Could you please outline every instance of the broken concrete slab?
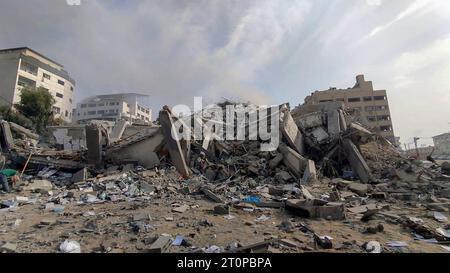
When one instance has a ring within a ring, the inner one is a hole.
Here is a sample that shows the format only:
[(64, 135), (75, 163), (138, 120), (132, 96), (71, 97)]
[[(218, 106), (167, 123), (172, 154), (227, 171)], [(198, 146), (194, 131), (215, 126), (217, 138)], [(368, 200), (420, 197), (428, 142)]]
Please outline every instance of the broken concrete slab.
[(379, 206), (376, 204), (371, 203), (371, 204), (364, 205), (352, 207), (351, 208), (347, 208), (347, 210), (353, 213), (357, 214), (361, 214), (366, 212), (370, 210), (378, 210), (382, 208), (382, 206)]
[(170, 247), (171, 243), (171, 237), (162, 235), (152, 244), (148, 250), (149, 253), (166, 253)]
[(319, 143), (323, 143), (324, 141), (328, 140), (330, 136), (329, 135), (323, 127), (318, 127), (316, 128), (310, 132), (311, 136), (314, 138), (315, 142)]
[(172, 212), (183, 213), (187, 211), (190, 207), (187, 205), (181, 205), (183, 206), (176, 207), (172, 209)]
[(264, 240), (266, 241), (262, 241), (251, 244), (238, 248), (232, 250), (229, 252), (238, 253), (266, 253), (268, 249), (269, 245), (275, 242), (275, 240)]
[(283, 121), (280, 128), (282, 134), (286, 139), (291, 147), (292, 148), (297, 151), (300, 155), (303, 155), (305, 149), (303, 140), (303, 136), (293, 119), (289, 111), (285, 111), (283, 112), (284, 116)]
[(337, 110), (331, 110), (327, 112), (327, 118), (328, 134), (329, 134), (331, 138), (336, 138), (341, 132), (340, 120), (339, 113)]
[(0, 123), (0, 141), (1, 147), (3, 152), (9, 152), (12, 147), (14, 147), (14, 138), (13, 138), (9, 123), (6, 121), (2, 120)]
[(320, 218), (330, 220), (340, 220), (345, 219), (345, 211), (343, 203), (338, 203), (328, 202), (316, 199), (312, 200), (307, 200), (291, 199), (286, 201), (286, 209), (290, 211), (294, 214), (300, 217), (307, 218)]
[(341, 131), (344, 131), (344, 133), (347, 129), (347, 122), (345, 118), (344, 113), (342, 109), (340, 109), (338, 110), (339, 116), (339, 120)]
[(351, 183), (348, 187), (349, 190), (356, 193), (361, 196), (365, 196), (367, 193), (369, 188), (367, 184), (355, 183)]
[(37, 140), (39, 139), (39, 135), (34, 133), (30, 130), (24, 127), (13, 122), (9, 122), (10, 128), (15, 131), (21, 134), (23, 134), (32, 139)]
[(310, 200), (314, 200), (315, 198), (309, 191), (305, 186), (301, 185), (300, 184), (300, 189), (302, 194), (305, 199)]
[(95, 124), (89, 124), (87, 125), (86, 126), (86, 143), (88, 151), (87, 152), (87, 160), (88, 164), (92, 164), (98, 167), (102, 164), (103, 159), (102, 152), (102, 136), (100, 128)]
[(206, 196), (217, 203), (224, 203), (224, 202), (219, 196), (215, 194), (209, 189), (205, 187), (202, 187), (201, 190)]
[(372, 179), (371, 171), (366, 162), (357, 148), (350, 139), (344, 139), (343, 142), (344, 150), (346, 151), (347, 159), (349, 162), (353, 170), (358, 176), (363, 183), (369, 183)]
[(271, 169), (275, 169), (283, 160), (283, 155), (280, 153), (278, 153), (274, 158), (269, 161), (269, 168)]
[(129, 124), (129, 122), (125, 120), (122, 119), (117, 121), (116, 122), (112, 130), (110, 137), (111, 142), (113, 142), (117, 141), (121, 139), (124, 132), (126, 128)]
[(52, 190), (53, 186), (51, 182), (47, 180), (33, 180), (32, 183), (28, 184), (27, 186), (23, 187), (23, 190), (32, 191), (32, 192), (39, 191), (48, 191)]
[(283, 161), (286, 166), (290, 169), (297, 178), (300, 178), (306, 166), (307, 162), (307, 160), (294, 150), (291, 148), (283, 144), (280, 144), (278, 148), (281, 154), (282, 152), (283, 156)]
[(322, 112), (312, 112), (312, 113), (301, 115), (301, 116), (297, 118), (297, 124), (304, 130), (312, 128), (321, 126), (324, 124), (323, 121), (323, 116)]
[(190, 173), (185, 156), (185, 152), (181, 146), (180, 140), (176, 139), (172, 136), (177, 135), (175, 131), (175, 127), (173, 123), (172, 116), (168, 110), (160, 110), (159, 120), (161, 124), (166, 143), (168, 148), (171, 159), (174, 165), (177, 169), (180, 174), (184, 177), (188, 177)]
[(307, 160), (307, 162), (303, 177), (303, 178), (301, 181), (307, 184), (312, 184), (317, 182), (318, 180), (316, 171), (315, 162), (312, 160)]

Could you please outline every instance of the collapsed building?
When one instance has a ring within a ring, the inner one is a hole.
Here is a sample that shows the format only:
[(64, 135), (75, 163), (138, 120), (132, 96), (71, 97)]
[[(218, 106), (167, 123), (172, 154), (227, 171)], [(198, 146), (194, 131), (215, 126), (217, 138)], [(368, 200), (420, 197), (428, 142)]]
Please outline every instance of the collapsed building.
[[(28, 187), (34, 184), (34, 175), (54, 180), (55, 186), (65, 188), (87, 187), (95, 189), (96, 195), (83, 195), (83, 202), (100, 202), (121, 200), (121, 192), (127, 197), (166, 192), (157, 182), (170, 174), (171, 178), (166, 190), (182, 199), (185, 195), (200, 194), (218, 205), (214, 209), (215, 213), (228, 213), (230, 207), (247, 210), (252, 207), (285, 210), (298, 217), (313, 219), (342, 220), (347, 219), (349, 214), (358, 215), (364, 219), (380, 217), (390, 217), (428, 239), (433, 238), (440, 242), (449, 241), (447, 229), (434, 230), (413, 217), (396, 217), (385, 212), (388, 202), (423, 202), (432, 210), (447, 211), (446, 202), (450, 196), (450, 168), (436, 165), (428, 166), (403, 158), (390, 142), (354, 121), (341, 102), (330, 102), (299, 106), (291, 110), (288, 103), (269, 108), (226, 101), (217, 105), (226, 122), (218, 122), (219, 117), (209, 113), (194, 114), (183, 118), (176, 116), (167, 105), (160, 111), (158, 121), (151, 126), (132, 125), (125, 121), (118, 121), (113, 126), (100, 122), (91, 122), (83, 127), (63, 128), (66, 134), (79, 141), (76, 149), (60, 145), (58, 150), (38, 143), (39, 136), (30, 131), (11, 122), (1, 121), (0, 140), (3, 155), (22, 168), (22, 173), (29, 174)], [(331, 245), (329, 240), (303, 225), (301, 229), (310, 234), (316, 243), (326, 249)], [(234, 252), (247, 252), (261, 247), (265, 249), (273, 244), (273, 240), (265, 240), (259, 244), (230, 250)], [(269, 146), (270, 139), (258, 134), (262, 127), (277, 138), (274, 145)], [(226, 128), (231, 129), (233, 137), (241, 133), (241, 138), (223, 138), (217, 133)], [(244, 112), (233, 113), (231, 120), (225, 117), (229, 105)], [(153, 243), (167, 245), (169, 239), (160, 237)], [(190, 208), (183, 204), (175, 209), (182, 212)], [(175, 137), (181, 130), (186, 137), (180, 139)], [(202, 131), (201, 138), (195, 136), (199, 127)], [(241, 114), (246, 118), (240, 121), (235, 118)], [(165, 247), (158, 247), (157, 252), (164, 252)], [(173, 184), (174, 176), (178, 184)]]

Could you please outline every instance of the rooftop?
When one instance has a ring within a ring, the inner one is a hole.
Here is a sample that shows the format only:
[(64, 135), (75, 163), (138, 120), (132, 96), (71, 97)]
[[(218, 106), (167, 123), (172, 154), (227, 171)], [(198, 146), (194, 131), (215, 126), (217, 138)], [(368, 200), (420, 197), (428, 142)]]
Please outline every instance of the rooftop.
[(28, 50), (41, 57), (51, 62), (52, 62), (57, 65), (62, 67), (64, 66), (55, 61), (36, 51), (28, 47), (18, 47), (16, 48), (0, 49), (0, 54), (3, 53), (7, 53), (19, 51), (24, 51)]

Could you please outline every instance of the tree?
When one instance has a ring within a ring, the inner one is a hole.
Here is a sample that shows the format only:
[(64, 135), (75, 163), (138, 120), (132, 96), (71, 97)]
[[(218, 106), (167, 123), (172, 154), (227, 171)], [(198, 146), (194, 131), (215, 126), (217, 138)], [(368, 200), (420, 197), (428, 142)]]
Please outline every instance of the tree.
[(53, 116), (52, 107), (56, 102), (53, 96), (49, 93), (47, 89), (40, 87), (34, 90), (26, 88), (22, 89), (20, 97), (21, 98), (20, 103), (15, 106), (19, 111), (33, 122), (36, 131), (39, 133), (43, 132), (46, 126), (50, 124), (53, 120)]

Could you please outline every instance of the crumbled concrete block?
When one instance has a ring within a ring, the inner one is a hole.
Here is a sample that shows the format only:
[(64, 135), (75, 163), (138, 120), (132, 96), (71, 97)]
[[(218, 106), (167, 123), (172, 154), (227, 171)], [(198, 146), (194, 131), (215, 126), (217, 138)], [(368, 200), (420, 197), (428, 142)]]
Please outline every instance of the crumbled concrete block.
[(169, 236), (160, 236), (150, 247), (148, 250), (149, 253), (163, 253), (167, 252), (170, 247), (171, 243), (171, 237)]
[(317, 176), (315, 164), (316, 163), (312, 160), (307, 160), (307, 162), (303, 177), (302, 182), (309, 184), (316, 183), (318, 179)]
[(357, 183), (353, 183), (348, 186), (348, 188), (349, 190), (356, 193), (361, 196), (365, 196), (367, 194), (368, 190), (368, 185), (366, 184)]

